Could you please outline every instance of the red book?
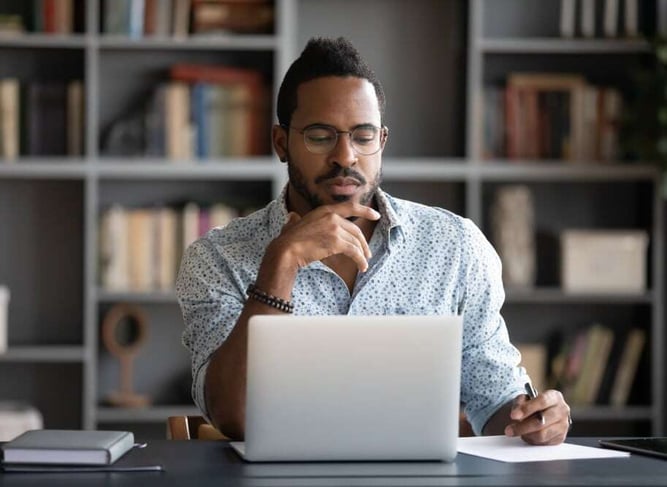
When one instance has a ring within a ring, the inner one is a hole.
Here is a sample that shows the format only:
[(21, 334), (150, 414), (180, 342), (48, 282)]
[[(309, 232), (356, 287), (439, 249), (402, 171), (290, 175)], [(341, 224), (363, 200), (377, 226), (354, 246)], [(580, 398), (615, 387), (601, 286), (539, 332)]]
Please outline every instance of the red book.
[(56, 6), (55, 2), (58, 0), (43, 0), (43, 31), (46, 33), (56, 33)]
[(154, 35), (156, 31), (156, 15), (158, 6), (157, 4), (157, 0), (145, 0), (144, 11), (144, 35)]
[(170, 76), (174, 80), (192, 83), (196, 82), (221, 84), (242, 83), (256, 84), (261, 87), (262, 83), (262, 76), (259, 71), (230, 66), (218, 65), (177, 64), (176, 64), (171, 67)]

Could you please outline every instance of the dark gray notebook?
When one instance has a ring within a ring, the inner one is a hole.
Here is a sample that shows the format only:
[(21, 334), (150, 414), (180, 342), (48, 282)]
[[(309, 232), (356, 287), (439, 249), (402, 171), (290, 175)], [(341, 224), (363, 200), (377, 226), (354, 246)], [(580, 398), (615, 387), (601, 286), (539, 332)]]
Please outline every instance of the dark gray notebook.
[(118, 431), (51, 430), (31, 430), (6, 443), (1, 447), (5, 464), (77, 465), (110, 465), (132, 448), (134, 444), (134, 436), (132, 432)]

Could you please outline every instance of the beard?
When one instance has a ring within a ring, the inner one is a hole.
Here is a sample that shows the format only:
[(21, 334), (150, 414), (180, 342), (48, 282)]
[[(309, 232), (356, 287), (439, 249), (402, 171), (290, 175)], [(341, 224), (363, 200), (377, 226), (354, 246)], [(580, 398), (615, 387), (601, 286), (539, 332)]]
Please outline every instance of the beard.
[[(321, 198), (315, 193), (310, 191), (303, 173), (294, 165), (288, 156), (287, 161), (289, 182), (298, 194), (306, 200), (312, 210), (324, 204)], [(366, 178), (352, 168), (346, 168), (336, 165), (328, 173), (317, 177), (314, 181), (316, 185), (333, 178), (340, 177), (347, 177), (356, 179), (362, 186), (367, 184)], [(380, 168), (371, 184), (368, 191), (362, 194), (359, 203), (366, 206), (369, 206), (381, 184), (382, 178), (382, 173)], [(344, 195), (334, 195), (332, 198), (337, 202), (344, 202), (350, 200), (352, 196)]]

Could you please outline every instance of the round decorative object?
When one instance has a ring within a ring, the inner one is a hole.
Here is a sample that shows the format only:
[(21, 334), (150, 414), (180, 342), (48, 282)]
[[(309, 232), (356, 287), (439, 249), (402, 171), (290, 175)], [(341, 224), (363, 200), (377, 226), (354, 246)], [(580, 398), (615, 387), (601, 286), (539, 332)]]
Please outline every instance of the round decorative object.
[(133, 372), (133, 360), (148, 337), (148, 322), (146, 316), (139, 307), (123, 303), (119, 303), (113, 306), (106, 314), (102, 323), (102, 342), (111, 355), (115, 356), (120, 361), (120, 383), (119, 390), (112, 393), (106, 398), (111, 405), (122, 407), (139, 407), (148, 405), (150, 401), (148, 397), (133, 392), (132, 378)]

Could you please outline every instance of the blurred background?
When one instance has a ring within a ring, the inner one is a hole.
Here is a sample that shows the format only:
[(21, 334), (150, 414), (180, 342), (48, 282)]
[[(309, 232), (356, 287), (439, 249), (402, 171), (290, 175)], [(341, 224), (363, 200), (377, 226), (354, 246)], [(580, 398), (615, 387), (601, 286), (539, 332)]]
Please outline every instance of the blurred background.
[(345, 36), (353, 42), (378, 75), (385, 87), (390, 138), (384, 154), (384, 189), (395, 196), (443, 207), (474, 220), (501, 255), (507, 297), (502, 316), (538, 388), (559, 387), (573, 407), (574, 435), (665, 435), (665, 406), (664, 172), (667, 162), (667, 56), (660, 37), (667, 34), (667, 6), (664, 0), (321, 0), (0, 0), (0, 433), (5, 440), (28, 427), (130, 429), (140, 438), (164, 438), (167, 416), (198, 413), (190, 398), (190, 357), (179, 341), (183, 326), (173, 287), (182, 249), (208, 229), (261, 207), (281, 192), (287, 173), (270, 150), (270, 128), (275, 116), (275, 96), (284, 72), (311, 36)]

